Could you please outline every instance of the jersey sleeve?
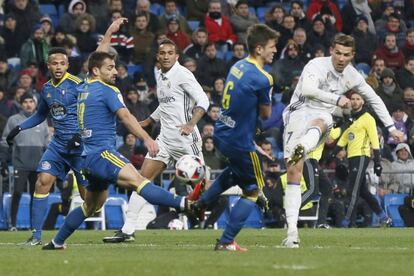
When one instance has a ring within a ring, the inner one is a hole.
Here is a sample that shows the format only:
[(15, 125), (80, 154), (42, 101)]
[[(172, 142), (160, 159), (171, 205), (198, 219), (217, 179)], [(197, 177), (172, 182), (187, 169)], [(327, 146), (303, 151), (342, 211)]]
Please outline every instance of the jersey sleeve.
[(344, 131), (344, 132), (341, 136), (337, 143), (337, 146), (342, 147), (342, 148), (346, 146), (348, 144), (349, 128)]
[(156, 122), (159, 122), (161, 118), (160, 110), (158, 106), (156, 109), (150, 116), (151, 119)]
[(182, 82), (180, 85), (182, 89), (192, 97), (195, 101), (196, 102), (195, 107), (202, 107), (206, 112), (209, 106), (209, 100), (206, 94), (203, 90), (201, 86), (197, 81), (194, 76), (190, 71), (184, 71), (183, 69)]
[[(258, 103), (261, 105), (267, 105), (271, 104), (271, 99), (273, 88), (273, 80), (272, 76), (268, 75), (264, 75), (266, 76), (263, 76), (263, 80), (261, 82), (261, 86), (259, 90), (258, 91)], [(252, 80), (254, 84), (255, 81), (256, 80)]]
[(368, 136), (370, 140), (371, 145), (374, 150), (380, 149), (379, 140), (376, 125), (374, 118), (371, 116), (367, 116), (367, 123), (365, 124), (364, 125), (366, 129)]
[(23, 130), (31, 128), (38, 125), (43, 122), (46, 118), (49, 112), (49, 108), (47, 103), (44, 99), (43, 97), (40, 97), (38, 108), (36, 112), (31, 116), (19, 125)]
[(116, 113), (120, 108), (124, 108), (126, 107), (121, 93), (118, 91), (112, 88), (108, 88), (108, 91), (106, 91), (104, 98), (106, 104), (112, 113)]

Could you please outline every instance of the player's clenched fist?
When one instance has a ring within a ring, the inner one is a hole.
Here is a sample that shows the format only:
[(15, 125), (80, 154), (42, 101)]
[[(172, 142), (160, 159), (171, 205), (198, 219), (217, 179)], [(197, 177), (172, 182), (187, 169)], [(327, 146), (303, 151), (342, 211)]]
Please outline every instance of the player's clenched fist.
[(350, 101), (347, 97), (343, 96), (340, 96), (339, 100), (338, 101), (337, 106), (341, 107), (342, 108), (349, 108), (351, 106), (351, 102)]

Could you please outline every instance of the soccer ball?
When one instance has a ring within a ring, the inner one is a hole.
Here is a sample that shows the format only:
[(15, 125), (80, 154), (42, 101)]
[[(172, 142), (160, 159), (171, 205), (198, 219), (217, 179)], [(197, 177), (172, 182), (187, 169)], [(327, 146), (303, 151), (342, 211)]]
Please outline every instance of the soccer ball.
[(192, 155), (184, 155), (177, 161), (176, 166), (176, 177), (181, 180), (185, 182), (197, 183), (198, 182), (205, 177), (205, 170), (204, 163), (198, 156)]

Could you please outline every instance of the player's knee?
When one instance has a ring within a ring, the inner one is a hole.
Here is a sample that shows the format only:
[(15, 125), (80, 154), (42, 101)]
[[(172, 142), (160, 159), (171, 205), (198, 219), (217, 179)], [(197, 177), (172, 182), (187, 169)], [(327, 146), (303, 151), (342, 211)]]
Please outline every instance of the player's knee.
[(39, 176), (36, 182), (35, 188), (35, 192), (39, 194), (47, 194), (50, 190), (50, 189), (53, 184), (50, 180), (44, 177), (40, 176)]
[(243, 190), (242, 197), (251, 201), (256, 202), (259, 194), (259, 189), (257, 188), (258, 189), (248, 190)]

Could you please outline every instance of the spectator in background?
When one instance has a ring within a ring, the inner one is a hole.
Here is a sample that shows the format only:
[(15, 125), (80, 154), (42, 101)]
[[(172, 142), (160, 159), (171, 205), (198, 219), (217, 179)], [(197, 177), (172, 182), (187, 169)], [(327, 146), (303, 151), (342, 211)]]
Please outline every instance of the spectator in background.
[(386, 68), (384, 59), (379, 57), (374, 57), (376, 58), (373, 58), (372, 66), (371, 68), (370, 75), (375, 77), (376, 80), (380, 81), (382, 71)]
[(405, 89), (409, 87), (410, 87), (414, 88), (414, 56), (413, 56), (406, 58), (406, 62), (405, 67), (396, 72), (396, 81), (401, 88), (401, 89)]
[[(296, 28), (293, 34), (293, 41), (298, 45), (300, 52), (300, 56), (302, 60), (305, 64), (312, 58), (313, 58), (313, 50), (311, 46), (309, 44), (307, 40), (307, 36), (305, 28), (299, 27), (297, 28)], [(282, 50), (281, 57), (283, 57), (286, 53)], [(286, 49), (285, 47), (284, 50)]]
[(159, 30), (161, 30), (165, 32), (167, 31), (167, 23), (168, 25), (170, 19), (174, 18), (176, 19), (181, 31), (187, 33), (191, 33), (191, 30), (189, 26), (185, 17), (181, 15), (177, 7), (177, 5), (176, 0), (165, 0), (165, 10), (164, 14), (159, 16)]
[(207, 46), (208, 40), (208, 34), (206, 29), (202, 27), (198, 27), (193, 34), (192, 39), (193, 37), (193, 43), (187, 46), (183, 51), (184, 54), (189, 57), (197, 60), (203, 55), (206, 44)]
[(405, 61), (405, 59), (403, 53), (396, 43), (396, 37), (394, 33), (388, 33), (385, 37), (384, 44), (375, 51), (373, 55), (373, 59), (382, 58), (385, 62), (385, 66), (393, 70), (397, 70), (404, 67)]
[(355, 63), (362, 63), (371, 64), (373, 52), (378, 48), (378, 43), (376, 35), (368, 31), (368, 18), (364, 15), (359, 15), (355, 21), (356, 23), (356, 27), (352, 33), (352, 35), (355, 39), (356, 52), (354, 57)]
[(128, 17), (129, 19), (130, 29), (134, 29), (135, 28), (136, 16), (143, 13), (146, 15), (148, 23), (148, 30), (153, 33), (157, 33), (157, 32), (159, 28), (159, 23), (158, 16), (151, 12), (150, 11), (150, 4), (151, 4), (149, 0), (137, 0), (136, 5), (136, 10)]
[(331, 40), (333, 37), (333, 32), (329, 31), (326, 26), (322, 17), (320, 16), (316, 16), (312, 22), (312, 30), (308, 35), (308, 41), (311, 47), (314, 48), (316, 44), (321, 44), (325, 49), (329, 49), (330, 48)]
[(53, 37), (54, 33), (53, 24), (52, 19), (47, 15), (45, 15), (41, 17), (40, 21), (39, 21), (44, 31), (45, 40), (48, 45), (50, 45), (52, 37)]
[(166, 34), (160, 31), (155, 34), (155, 38), (152, 43), (149, 50), (149, 54), (146, 55), (144, 61), (144, 74), (145, 78), (147, 81), (149, 86), (152, 88), (156, 86), (155, 73), (158, 69), (160, 67), (156, 64), (158, 63), (157, 59), (157, 55), (159, 44), (167, 38)]
[(411, 27), (411, 28), (407, 30), (407, 31), (405, 39), (405, 43), (403, 47), (402, 46), (402, 50), (406, 59), (410, 57), (414, 56), (414, 26)]
[(185, 1), (185, 5), (187, 8), (187, 19), (190, 20), (202, 22), (208, 10), (208, 6), (209, 0), (187, 0)]
[(290, 87), (294, 76), (299, 75), (302, 71), (305, 65), (300, 56), (300, 51), (299, 47), (293, 40), (289, 40), (286, 45), (286, 53), (284, 58), (278, 60), (273, 64), (272, 69), (272, 73), (273, 77), (276, 81), (277, 86), (282, 90), (286, 90), (282, 87)]
[[(402, 142), (408, 142), (410, 131), (413, 127), (414, 126), (413, 122), (404, 111), (404, 106), (402, 102), (396, 102), (398, 103), (393, 103), (389, 109), (390, 113), (392, 114), (392, 118), (394, 122), (395, 127), (399, 130), (404, 133), (404, 138)], [(397, 144), (395, 140), (391, 137), (389, 136), (384, 138), (387, 138), (386, 143), (392, 147), (390, 148), (394, 148)]]
[(410, 148), (406, 143), (400, 143), (395, 147), (395, 152), (397, 159), (392, 164), (392, 172), (400, 172), (397, 174), (393, 174), (391, 177), (391, 183), (390, 189), (398, 193), (411, 193), (414, 186), (414, 180), (411, 173), (405, 173), (405, 172), (414, 170), (414, 161), (411, 153)]
[(296, 27), (300, 27), (306, 30), (308, 30), (312, 27), (307, 19), (307, 18), (303, 8), (303, 4), (301, 1), (297, 0), (294, 0), (289, 3), (291, 3), (290, 10), (290, 16), (291, 14), (294, 18)]
[(91, 53), (96, 50), (98, 42), (98, 34), (95, 33), (96, 26), (96, 22), (93, 16), (89, 14), (83, 14), (78, 16), (75, 23), (76, 25), (76, 30), (74, 33), (77, 42), (77, 46), (80, 52), (81, 56), (85, 58)]
[(32, 27), (39, 22), (40, 14), (37, 5), (33, 2), (29, 2), (29, 0), (11, 0), (7, 3), (9, 11), (13, 15), (16, 20), (15, 38), (16, 40), (16, 53), (18, 53), (21, 47), (26, 40), (29, 39), (32, 31)]
[(20, 34), (17, 33), (17, 23), (16, 18), (14, 14), (10, 13), (5, 16), (4, 21), (4, 25), (1, 29), (1, 37), (3, 38), (4, 42), (4, 48), (6, 57), (9, 58), (17, 56), (17, 55), (22, 44), (18, 44), (20, 43)]
[[(19, 113), (10, 117), (3, 132), (2, 139), (3, 152), (8, 152), (7, 145), (12, 146), (12, 164), (14, 168), (14, 177), (15, 179), (11, 205), (11, 230), (15, 230), (16, 226), (16, 220), (20, 198), (26, 187), (28, 180), (30, 189), (29, 193), (33, 196), (37, 174), (36, 169), (43, 153), (48, 143), (48, 131), (47, 122), (45, 121), (33, 128), (19, 134), (12, 141), (6, 141), (6, 137), (9, 135), (10, 131), (33, 114), (36, 109), (36, 103), (32, 94), (26, 93), (21, 98), (22, 111)], [(3, 154), (2, 159), (2, 166), (4, 167), (7, 161), (7, 154)]]
[(35, 89), (34, 88), (34, 84), (31, 70), (29, 69), (25, 69), (20, 72), (19, 80), (18, 78), (17, 86), (20, 88), (24, 89), (24, 93), (31, 93), (34, 95), (37, 93)]
[(198, 126), (198, 127), (204, 131), (204, 125), (208, 124), (212, 124), (214, 129), (215, 124), (219, 118), (220, 114), (220, 105), (215, 104), (211, 104), (209, 107), (207, 112), (201, 120), (199, 121)]
[(229, 20), (226, 16), (222, 15), (222, 8), (220, 0), (211, 0), (209, 4), (208, 12), (205, 17), (204, 24), (208, 33), (209, 42), (216, 43), (219, 47), (228, 48), (225, 50), (229, 50), (232, 45), (237, 41), (237, 36), (233, 32), (233, 30)]
[(217, 58), (217, 52), (215, 44), (213, 42), (209, 42), (205, 49), (204, 55), (198, 60), (197, 69), (197, 75), (201, 84), (209, 87), (213, 87), (214, 80), (218, 78), (225, 78), (227, 73), (226, 68), (226, 63), (223, 59)]
[(135, 72), (137, 73), (134, 73), (134, 77), (133, 82), (134, 80), (134, 85), (139, 95), (139, 101), (145, 104), (150, 108), (153, 101), (153, 97), (155, 93), (155, 90), (150, 90), (147, 83), (146, 79), (145, 79), (143, 74), (139, 72)]
[[(133, 45), (132, 41), (133, 39), (129, 34), (127, 29), (127, 25), (123, 24), (118, 32), (112, 34), (110, 46), (114, 48), (118, 54), (118, 58), (123, 62), (125, 63), (129, 63), (130, 56), (132, 51)], [(115, 10), (111, 12), (111, 21), (108, 26), (113, 22), (118, 19), (122, 17), (122, 13), (118, 10)], [(113, 1), (111, 2), (116, 3), (118, 2)], [(119, 2), (122, 3), (120, 0)]]
[(150, 52), (153, 41), (155, 37), (153, 33), (148, 30), (148, 13), (139, 13), (136, 17), (134, 21), (134, 28), (130, 32), (133, 38), (133, 44), (134, 46), (131, 61), (135, 64), (140, 64), (144, 62), (146, 55)]
[(76, 21), (78, 17), (86, 12), (86, 3), (82, 0), (71, 0), (68, 7), (68, 12), (64, 14), (60, 17), (58, 26), (62, 29), (64, 33), (74, 33), (76, 29)]
[(193, 73), (197, 80), (198, 80), (198, 77), (196, 73), (197, 69), (197, 64), (196, 60), (190, 57), (187, 57), (183, 59), (183, 63), (182, 63), (184, 67), (185, 67)]
[(125, 104), (127, 108), (131, 113), (138, 121), (142, 121), (149, 117), (151, 113), (147, 105), (140, 101), (140, 95), (137, 90), (136, 88), (129, 88), (126, 94), (126, 99)]
[(282, 26), (280, 30), (280, 37), (278, 40), (277, 46), (278, 52), (276, 53), (277, 57), (280, 57), (281, 52), (282, 54), (282, 49), (285, 47), (288, 40), (292, 39), (294, 33), (295, 25), (295, 21), (293, 16), (288, 14), (283, 18), (282, 25)]
[(129, 87), (130, 87), (133, 85), (133, 81), (132, 76), (131, 77), (128, 73), (127, 65), (124, 63), (121, 62), (117, 64), (116, 67), (118, 73), (116, 77), (115, 84), (115, 86), (119, 88), (123, 96), (125, 93)]
[(368, 4), (368, 0), (349, 0), (344, 6), (341, 11), (343, 22), (347, 23), (343, 25), (342, 32), (346, 34), (351, 34), (355, 30), (354, 27), (358, 25), (358, 21), (362, 17), (366, 18), (367, 26), (367, 31), (375, 36), (376, 32), (375, 26), (371, 14), (371, 9)]
[[(109, 0), (109, 7), (108, 7), (110, 15), (114, 15), (112, 14), (116, 11), (120, 13), (120, 14), (124, 14), (125, 10), (124, 9), (122, 0)], [(114, 20), (115, 19), (110, 20), (113, 22)], [(122, 26), (122, 27), (123, 28), (125, 25)]]
[(21, 107), (20, 100), (22, 96), (26, 93), (26, 90), (22, 87), (18, 86), (14, 88), (13, 95), (12, 105), (11, 108), (10, 115), (12, 115), (16, 114), (20, 112), (22, 108)]
[(221, 104), (221, 100), (224, 89), (225, 79), (223, 78), (219, 78), (214, 81), (214, 85), (213, 90), (211, 93), (211, 98), (210, 96), (211, 104), (218, 105), (220, 106)]
[(141, 154), (138, 153), (137, 146), (136, 147), (137, 138), (131, 133), (126, 133), (123, 137), (123, 145), (122, 145), (116, 150), (120, 153), (125, 157), (137, 168), (141, 168), (143, 161), (144, 161), (145, 155)]
[[(325, 23), (328, 19), (332, 25), (334, 25), (337, 32), (342, 32), (343, 23), (341, 14), (338, 8), (334, 2), (330, 0), (312, 0), (309, 5), (307, 11), (307, 18), (312, 23), (316, 16), (320, 15)], [(353, 23), (347, 22), (351, 24)]]
[[(403, 93), (404, 111), (408, 116), (410, 119), (414, 119), (414, 88), (412, 87), (408, 87), (404, 89)], [(410, 145), (414, 145), (414, 137), (413, 135), (414, 129), (410, 129)]]
[(36, 62), (43, 73), (46, 73), (47, 69), (48, 48), (49, 48), (47, 43), (45, 39), (45, 35), (44, 30), (40, 24), (36, 24), (33, 28), (33, 32), (31, 37), (23, 44), (20, 51), (21, 67), (26, 68), (30, 62)]
[(6, 90), (5, 91), (7, 96), (11, 91), (10, 90), (16, 78), (16, 74), (14, 71), (10, 70), (8, 65), (6, 56), (4, 55), (0, 55), (0, 87), (1, 87)]
[(178, 20), (176, 17), (170, 17), (172, 18), (168, 19), (167, 26), (167, 37), (175, 43), (180, 51), (182, 52), (191, 42), (189, 37), (188, 34), (182, 31)]
[(265, 15), (265, 21), (266, 25), (267, 25), (273, 29), (280, 32), (282, 27), (283, 17), (284, 19), (285, 12), (281, 4), (275, 4)]
[(384, 28), (382, 28), (378, 29), (377, 35), (378, 35), (380, 41), (384, 41), (385, 37), (388, 33), (392, 33), (394, 34), (396, 38), (396, 42), (398, 47), (402, 47), (404, 45), (405, 39), (405, 31), (407, 30), (401, 28), (401, 24), (400, 17), (397, 13), (394, 12), (389, 15), (387, 19), (387, 22)]
[[(68, 38), (69, 40), (69, 38), (66, 33), (61, 27), (57, 27), (55, 30), (55, 32), (51, 39), (50, 44), (51, 47), (63, 47), (64, 40)], [(73, 41), (75, 45), (76, 40), (77, 39), (73, 39), (74, 41)]]
[(202, 151), (205, 164), (213, 170), (219, 170), (224, 168), (225, 166), (223, 157), (219, 155), (219, 153), (215, 150), (214, 141), (212, 136), (204, 136), (203, 139)]
[(206, 123), (202, 128), (201, 136), (203, 137), (207, 137), (209, 136), (213, 137), (214, 135), (214, 124), (210, 123)]
[(110, 18), (108, 16), (109, 7), (108, 5), (109, 1), (107, 0), (92, 0), (94, 1), (87, 0), (87, 12), (93, 16), (95, 20), (95, 31), (98, 33), (104, 34), (105, 33), (108, 26), (107, 24)]
[(383, 101), (384, 103), (387, 107), (387, 109), (390, 109), (393, 104), (396, 103), (402, 104), (402, 91), (401, 89), (395, 81), (395, 76), (394, 72), (390, 69), (386, 68), (382, 71), (379, 86), (376, 90), (376, 92), (380, 97)]
[(227, 62), (227, 71), (229, 71), (232, 66), (237, 62), (242, 59), (246, 56), (246, 51), (245, 44), (243, 43), (238, 42), (234, 44), (232, 48), (232, 58), (228, 61)]
[(83, 60), (80, 55), (76, 53), (74, 49), (75, 45), (71, 39), (65, 38), (62, 45), (65, 50), (67, 54), (69, 65), (68, 72), (73, 75), (75, 75), (75, 76), (79, 74), (81, 70), (83, 62)]
[(249, 7), (248, 2), (247, 0), (238, 0), (235, 6), (235, 12), (230, 18), (231, 25), (235, 34), (237, 35), (237, 41), (242, 43), (246, 43), (246, 38), (247, 34), (246, 33), (248, 27), (259, 22), (255, 14), (251, 14), (249, 11)]
[[(11, 114), (11, 110), (12, 102), (9, 98), (8, 100), (7, 94), (4, 88), (0, 86), (0, 116), (4, 117), (2, 118), (8, 118)], [(4, 128), (0, 128), (1, 130)]]

